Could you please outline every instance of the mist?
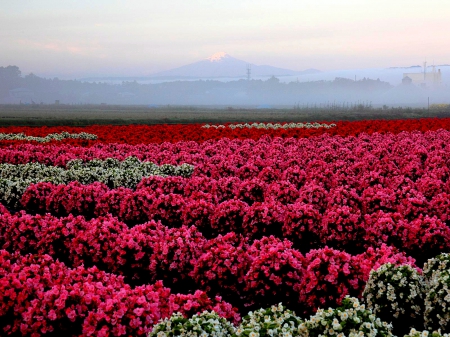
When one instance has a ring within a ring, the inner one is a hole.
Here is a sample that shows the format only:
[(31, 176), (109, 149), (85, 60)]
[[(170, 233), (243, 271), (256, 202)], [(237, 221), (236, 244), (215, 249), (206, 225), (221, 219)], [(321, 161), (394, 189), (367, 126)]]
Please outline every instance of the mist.
[[(156, 83), (140, 83), (136, 80), (127, 80), (117, 84), (104, 82), (52, 79), (40, 77), (31, 73), (23, 77), (19, 68), (15, 66), (0, 67), (0, 104), (66, 104), (70, 105), (89, 104), (164, 106), (168, 105), (249, 106), (265, 108), (288, 107), (316, 108), (330, 106), (346, 108), (358, 105), (376, 107), (388, 106), (395, 107), (425, 107), (429, 104), (450, 104), (450, 99), (447, 73), (450, 67), (442, 67), (442, 81), (438, 84), (427, 84), (401, 83), (396, 85), (378, 78), (354, 78), (336, 77), (332, 80), (314, 79), (329, 76), (325, 73), (304, 75), (311, 80), (301, 82), (301, 75), (293, 81), (289, 81), (293, 76), (279, 77), (273, 76), (262, 79), (207, 80), (203, 79), (160, 81)], [(394, 69), (395, 74), (414, 71), (420, 73), (420, 67), (411, 69)]]

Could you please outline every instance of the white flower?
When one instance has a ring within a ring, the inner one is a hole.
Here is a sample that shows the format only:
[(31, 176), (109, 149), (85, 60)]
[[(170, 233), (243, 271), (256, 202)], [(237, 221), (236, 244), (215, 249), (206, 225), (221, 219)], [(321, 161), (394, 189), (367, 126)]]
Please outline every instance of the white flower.
[(332, 326), (334, 330), (339, 330), (337, 331), (342, 330), (342, 327), (339, 323), (335, 324), (334, 325), (334, 322)]

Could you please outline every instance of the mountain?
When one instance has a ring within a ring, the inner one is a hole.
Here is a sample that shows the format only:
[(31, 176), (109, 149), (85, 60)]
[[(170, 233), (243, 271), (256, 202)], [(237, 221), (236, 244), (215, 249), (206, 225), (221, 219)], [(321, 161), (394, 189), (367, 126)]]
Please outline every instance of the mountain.
[(203, 60), (166, 71), (159, 72), (150, 76), (153, 78), (162, 78), (166, 79), (171, 78), (209, 78), (232, 77), (241, 77), (245, 78), (247, 75), (247, 67), (250, 66), (251, 70), (251, 77), (280, 76), (288, 76), (310, 74), (321, 72), (315, 69), (310, 69), (303, 71), (296, 71), (264, 65), (258, 66), (242, 60), (237, 59), (224, 52), (219, 52)]

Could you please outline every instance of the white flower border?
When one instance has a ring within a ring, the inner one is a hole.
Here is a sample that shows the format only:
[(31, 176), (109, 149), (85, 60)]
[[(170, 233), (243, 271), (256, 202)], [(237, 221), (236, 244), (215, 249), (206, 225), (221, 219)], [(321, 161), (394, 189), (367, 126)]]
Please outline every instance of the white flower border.
[[(323, 123), (316, 123), (318, 122), (311, 123), (307, 123), (288, 123), (284, 124), (276, 123), (275, 124), (271, 123), (256, 123), (248, 124), (250, 123), (240, 124), (228, 124), (228, 127), (232, 129), (242, 129), (246, 128), (251, 129), (253, 128), (258, 129), (293, 129), (297, 128), (302, 129), (304, 128), (309, 129), (316, 128), (314, 129), (324, 128), (329, 129), (337, 126), (333, 123), (329, 124)], [(211, 128), (220, 129), (226, 128), (226, 125), (220, 125), (206, 124), (201, 127), (207, 129)]]
[(0, 140), (19, 140), (34, 141), (42, 143), (46, 142), (50, 142), (51, 140), (55, 140), (60, 141), (64, 139), (76, 139), (95, 140), (99, 137), (94, 134), (90, 134), (85, 132), (77, 133), (72, 134), (64, 131), (60, 133), (53, 133), (46, 135), (48, 136), (42, 137), (28, 136), (23, 133), (0, 133)]

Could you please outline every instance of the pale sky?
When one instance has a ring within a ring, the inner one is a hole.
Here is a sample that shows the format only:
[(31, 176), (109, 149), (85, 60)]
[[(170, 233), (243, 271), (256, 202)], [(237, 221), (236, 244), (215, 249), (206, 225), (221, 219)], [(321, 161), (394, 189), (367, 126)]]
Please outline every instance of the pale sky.
[(105, 75), (118, 76), (143, 76), (201, 60), (219, 51), (224, 51), (236, 58), (259, 65), (263, 64), (297, 70), (312, 68), (328, 70), (418, 65), (424, 61), (450, 64), (450, 0), (184, 0), (0, 0), (0, 66), (18, 65), (24, 75), (32, 72), (40, 76), (70, 78)]

